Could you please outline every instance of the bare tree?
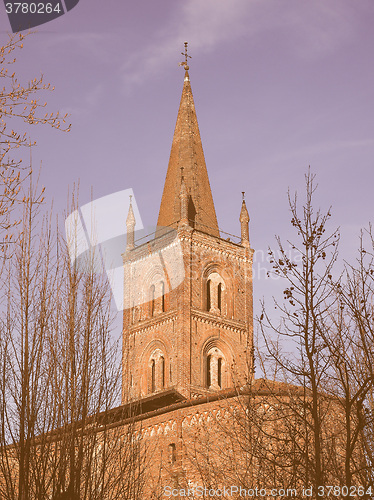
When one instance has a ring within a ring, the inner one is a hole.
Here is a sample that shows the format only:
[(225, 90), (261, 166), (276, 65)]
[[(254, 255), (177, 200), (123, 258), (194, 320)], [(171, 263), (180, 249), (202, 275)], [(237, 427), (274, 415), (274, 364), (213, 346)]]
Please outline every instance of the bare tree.
[(66, 243), (52, 229), (49, 217), (41, 214), (41, 200), (37, 189), (29, 188), (24, 205), (24, 214), (14, 246), (14, 258), (6, 260), (3, 296), (6, 305), (1, 315), (0, 330), (0, 417), (1, 423), (0, 446), (0, 497), (6, 499), (76, 498), (81, 499), (141, 499), (144, 480), (145, 460), (139, 425), (134, 422), (131, 407), (112, 409), (119, 399), (121, 382), (118, 344), (111, 339), (113, 314), (110, 308), (110, 289), (104, 276), (96, 272), (90, 254), (84, 268), (79, 268), (70, 259)]
[(6, 247), (6, 243), (10, 237), (9, 230), (18, 219), (12, 221), (11, 214), (18, 201), (22, 201), (23, 197), (20, 192), (21, 185), (30, 173), (31, 167), (27, 166), (23, 167), (20, 155), (16, 156), (16, 150), (21, 147), (29, 147), (36, 144), (30, 140), (26, 130), (20, 130), (21, 123), (26, 126), (30, 125), (45, 124), (57, 129), (68, 131), (71, 127), (65, 124), (66, 115), (61, 117), (59, 113), (45, 113), (46, 103), (40, 101), (41, 97), (45, 91), (53, 90), (50, 84), (44, 83), (43, 76), (31, 80), (25, 84), (19, 82), (13, 69), (16, 62), (14, 52), (23, 48), (23, 44), (27, 35), (16, 34), (9, 36), (7, 43), (0, 47), (0, 91), (0, 181), (1, 185), (0, 192), (0, 229), (1, 233), (0, 248), (4, 251)]
[(314, 177), (309, 171), (306, 177), (306, 200), (303, 207), (299, 210), (297, 197), (289, 198), (292, 225), (297, 233), (297, 241), (288, 243), (291, 250), (301, 256), (300, 263), (296, 263), (278, 236), (278, 252), (270, 251), (273, 272), (285, 279), (286, 285), (284, 292), (285, 303), (276, 302), (275, 306), (281, 313), (281, 320), (279, 326), (274, 325), (265, 307), (261, 317), (261, 327), (265, 335), (266, 323), (277, 339), (286, 338), (289, 342), (288, 349), (294, 349), (293, 354), (285, 356), (276, 349), (268, 336), (264, 335), (270, 355), (279, 368), (279, 373), (284, 375), (285, 381), (305, 388), (305, 395), (292, 406), (304, 422), (306, 437), (310, 444), (305, 451), (303, 464), (306, 484), (311, 483), (317, 492), (319, 486), (323, 486), (328, 478), (326, 448), (328, 444), (324, 429), (330, 407), (327, 399), (322, 396), (329, 381), (327, 377), (331, 359), (324, 355), (324, 339), (331, 307), (334, 307), (335, 298), (331, 293), (330, 280), (333, 266), (337, 258), (337, 249), (339, 238), (338, 231), (326, 232), (327, 224), (331, 214), (329, 209), (325, 215), (313, 207), (313, 195), (315, 191)]
[[(2, 180), (0, 191), (0, 225), (3, 251), (11, 250), (1, 262), (0, 357), (0, 497), (6, 499), (63, 498), (112, 499), (141, 498), (145, 463), (141, 434), (130, 407), (110, 410), (118, 402), (120, 393), (120, 356), (111, 337), (113, 315), (110, 306), (110, 290), (105, 278), (94, 271), (93, 255), (89, 255), (84, 270), (70, 260), (67, 244), (51, 223), (51, 216), (42, 213), (43, 191), (32, 185), (32, 166), (23, 167), (17, 148), (34, 145), (25, 133), (15, 127), (22, 125), (46, 124), (58, 129), (69, 130), (60, 114), (44, 114), (45, 104), (39, 101), (42, 91), (54, 90), (39, 77), (22, 86), (10, 69), (15, 62), (13, 52), (23, 47), (24, 35), (13, 35), (0, 50), (0, 77), (5, 82), (0, 91), (0, 176)], [(14, 234), (11, 248), (7, 243), (11, 237), (10, 228)], [(17, 205), (21, 210), (11, 213)], [(28, 177), (31, 185), (26, 187)]]
[(333, 366), (332, 377), (332, 391), (337, 397), (337, 404), (341, 405), (345, 417), (344, 462), (341, 466), (345, 484), (350, 488), (352, 484), (357, 484), (357, 478), (366, 491), (374, 491), (373, 432), (373, 407), (374, 377), (373, 367), (374, 357), (373, 345), (374, 337), (374, 318), (373, 314), (374, 292), (374, 240), (370, 226), (369, 230), (361, 233), (358, 257), (355, 263), (345, 265), (344, 279), (334, 285), (334, 290), (338, 300), (338, 306), (332, 315), (332, 327), (327, 331), (326, 342)]
[[(1, 461), (0, 465), (2, 474), (5, 478), (6, 492), (2, 491), (3, 498), (29, 498), (30, 482), (30, 464), (33, 442), (43, 424), (40, 416), (42, 410), (47, 411), (43, 401), (44, 394), (49, 393), (46, 369), (43, 361), (46, 338), (50, 325), (53, 295), (55, 291), (52, 287), (56, 275), (52, 275), (51, 254), (52, 246), (50, 228), (46, 219), (37, 235), (35, 231), (35, 220), (42, 197), (30, 187), (24, 206), (21, 229), (13, 246), (13, 257), (7, 261), (2, 273), (4, 280), (0, 329), (1, 359)], [(13, 449), (8, 448), (9, 443), (13, 443)], [(17, 469), (17, 480), (13, 477)]]
[(275, 301), (275, 307), (280, 313), (279, 325), (274, 322), (273, 315), (264, 303), (259, 325), (265, 342), (266, 351), (258, 349), (257, 357), (266, 378), (257, 380), (219, 404), (224, 410), (225, 418), (212, 415), (199, 426), (192, 437), (187, 437), (190, 462), (198, 484), (217, 488), (230, 482), (248, 489), (260, 488), (293, 489), (300, 492), (303, 487), (311, 488), (313, 499), (327, 495), (329, 485), (336, 485), (335, 493), (349, 498), (358, 494), (364, 498), (371, 498), (373, 491), (373, 365), (374, 291), (373, 282), (374, 244), (371, 230), (366, 232), (366, 245), (361, 238), (358, 260), (352, 265), (346, 264), (345, 271), (335, 279), (333, 269), (338, 257), (339, 232), (329, 229), (330, 209), (324, 213), (314, 208), (313, 197), (315, 190), (314, 175), (306, 174), (306, 199), (302, 207), (298, 207), (298, 199), (289, 197), (292, 225), (296, 232), (295, 240), (287, 242), (288, 248), (277, 238), (278, 249), (270, 251), (274, 273), (284, 279), (284, 301)]

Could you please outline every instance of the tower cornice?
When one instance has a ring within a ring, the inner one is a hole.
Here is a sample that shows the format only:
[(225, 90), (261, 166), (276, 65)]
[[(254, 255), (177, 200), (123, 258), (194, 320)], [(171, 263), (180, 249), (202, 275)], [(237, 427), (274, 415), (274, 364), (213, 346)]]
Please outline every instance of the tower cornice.
[(218, 328), (228, 330), (245, 335), (247, 332), (246, 325), (244, 321), (237, 321), (223, 317), (215, 316), (210, 313), (206, 312), (196, 309), (192, 309), (191, 313), (192, 315), (192, 319), (199, 322), (209, 324)]

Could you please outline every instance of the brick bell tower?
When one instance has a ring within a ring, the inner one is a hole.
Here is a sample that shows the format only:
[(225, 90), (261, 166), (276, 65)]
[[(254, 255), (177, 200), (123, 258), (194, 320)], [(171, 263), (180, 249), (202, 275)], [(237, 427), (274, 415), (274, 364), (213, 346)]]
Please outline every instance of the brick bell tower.
[(123, 328), (123, 381), (122, 404), (132, 401), (148, 401), (148, 408), (157, 408), (183, 399), (196, 398), (219, 391), (245, 385), (253, 372), (253, 342), (252, 251), (249, 241), (249, 217), (244, 198), (240, 212), (241, 238), (238, 243), (220, 237), (219, 229), (199, 131), (189, 74), (187, 47), (185, 43), (184, 83), (160, 208), (156, 234), (136, 247), (134, 240), (135, 220), (131, 205), (127, 218), (127, 247), (123, 257), (125, 277)]

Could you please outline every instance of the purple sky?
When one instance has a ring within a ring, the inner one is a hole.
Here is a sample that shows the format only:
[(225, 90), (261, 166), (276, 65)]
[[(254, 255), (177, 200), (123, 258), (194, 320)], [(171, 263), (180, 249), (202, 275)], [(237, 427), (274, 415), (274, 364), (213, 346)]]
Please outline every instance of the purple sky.
[[(374, 5), (372, 0), (314, 0), (310, 2), (295, 0), (154, 0), (136, 2), (105, 0), (82, 0), (69, 14), (39, 28), (37, 33), (28, 39), (18, 57), (17, 71), (27, 79), (42, 73), (57, 89), (46, 97), (50, 109), (70, 113), (71, 133), (65, 134), (41, 127), (29, 131), (39, 144), (33, 153), (34, 165), (44, 164), (40, 179), (59, 213), (65, 209), (68, 189), (80, 181), (80, 204), (90, 201), (92, 188), (94, 199), (122, 189), (133, 188), (144, 224), (150, 225), (156, 222), (183, 83), (183, 70), (178, 67), (185, 39), (189, 42), (190, 74), (200, 129), (219, 225), (225, 231), (238, 235), (241, 191), (245, 191), (251, 219), (250, 231), (252, 247), (264, 251), (273, 244), (275, 233), (289, 237), (289, 217), (287, 203), (287, 188), (303, 193), (304, 176), (309, 163), (319, 182), (318, 203), (323, 207), (333, 206), (332, 226), (341, 226), (343, 257), (351, 257), (358, 243), (359, 229), (373, 220), (374, 148)], [(274, 284), (263, 275), (255, 285), (255, 303), (263, 294), (270, 295)], [(9, 24), (2, 3), (0, 9), (0, 42), (6, 41)], [(118, 214), (125, 223), (126, 214)]]

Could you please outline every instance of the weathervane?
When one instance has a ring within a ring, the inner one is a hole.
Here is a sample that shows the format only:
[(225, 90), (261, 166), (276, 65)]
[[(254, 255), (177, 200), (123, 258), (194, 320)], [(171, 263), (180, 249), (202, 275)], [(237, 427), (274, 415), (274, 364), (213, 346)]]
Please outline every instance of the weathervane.
[(181, 53), (184, 57), (185, 55), (185, 61), (179, 63), (179, 66), (184, 66), (185, 70), (187, 70), (189, 69), (188, 62), (188, 58), (191, 58), (191, 56), (189, 56), (187, 52), (188, 42), (184, 42), (185, 50), (185, 51)]

